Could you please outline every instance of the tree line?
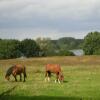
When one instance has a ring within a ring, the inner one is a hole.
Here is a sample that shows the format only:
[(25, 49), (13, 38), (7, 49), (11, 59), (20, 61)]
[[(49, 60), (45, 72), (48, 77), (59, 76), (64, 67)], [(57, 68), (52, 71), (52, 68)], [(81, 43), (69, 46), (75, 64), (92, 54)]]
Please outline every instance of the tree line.
[(36, 40), (30, 39), (25, 39), (21, 41), (13, 39), (0, 39), (0, 59), (7, 59), (14, 58), (18, 58), (22, 56), (29, 57), (35, 57), (50, 56), (67, 56), (74, 55), (73, 53), (68, 50), (75, 48), (73, 47), (77, 48), (78, 48), (78, 47), (80, 43), (79, 41), (81, 40), (75, 40), (77, 39), (66, 37), (68, 38), (62, 38), (58, 40), (52, 40), (49, 38), (37, 38)]
[(40, 49), (39, 47), (34, 40), (28, 39), (26, 39), (22, 41), (9, 39), (10, 40), (4, 39), (5, 40), (0, 39), (0, 59), (3, 59), (16, 58), (23, 56), (30, 57), (34, 56), (38, 56), (38, 53)]
[(88, 33), (88, 35), (83, 39), (77, 39), (69, 37), (67, 37), (61, 38), (57, 40), (52, 40), (49, 38), (37, 38), (36, 40), (30, 39), (25, 39), (21, 41), (13, 39), (0, 39), (0, 59), (7, 59), (14, 58), (18, 58), (22, 56), (29, 57), (34, 57), (51, 56), (74, 56), (74, 54), (69, 50), (76, 49), (83, 49), (86, 55), (99, 55), (100, 53), (100, 33), (98, 32), (90, 32), (92, 33)]

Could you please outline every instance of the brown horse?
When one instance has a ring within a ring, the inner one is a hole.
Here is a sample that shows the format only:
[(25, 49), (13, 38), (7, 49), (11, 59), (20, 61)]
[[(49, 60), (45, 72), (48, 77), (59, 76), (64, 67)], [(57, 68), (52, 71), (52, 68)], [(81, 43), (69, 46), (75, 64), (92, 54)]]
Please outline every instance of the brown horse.
[(16, 82), (17, 81), (17, 77), (15, 76), (20, 75), (20, 81), (22, 81), (22, 72), (24, 77), (24, 83), (25, 81), (26, 76), (27, 78), (26, 74), (26, 70), (25, 66), (18, 64), (16, 65), (14, 65), (7, 70), (5, 77), (9, 82), (10, 79), (10, 77), (11, 73), (14, 77)]
[(59, 64), (47, 64), (45, 70), (45, 82), (46, 80), (50, 81), (51, 73), (55, 73), (57, 77), (57, 79), (55, 80), (55, 84), (58, 80), (59, 83), (64, 80), (64, 77), (62, 73), (61, 68)]

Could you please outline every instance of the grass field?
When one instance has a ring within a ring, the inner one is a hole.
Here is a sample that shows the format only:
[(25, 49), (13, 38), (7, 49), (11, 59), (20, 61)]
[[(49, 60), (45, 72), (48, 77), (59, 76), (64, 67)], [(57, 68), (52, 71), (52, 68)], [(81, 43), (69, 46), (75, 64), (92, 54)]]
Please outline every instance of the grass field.
[[(76, 57), (72, 57), (68, 56), (70, 57), (52, 57), (38, 58), (22, 59), (4, 60), (0, 60), (0, 100), (100, 100), (100, 56), (88, 56)], [(44, 65), (48, 63), (55, 63), (60, 64), (65, 78), (64, 83), (58, 84), (60, 83), (54, 83), (55, 77), (55, 75), (52, 75), (51, 82), (45, 82), (44, 79)], [(14, 79), (11, 75), (11, 79), (10, 82), (6, 81), (4, 77), (7, 69), (14, 64), (22, 64), (26, 65), (27, 73), (27, 77), (26, 82), (14, 82)]]

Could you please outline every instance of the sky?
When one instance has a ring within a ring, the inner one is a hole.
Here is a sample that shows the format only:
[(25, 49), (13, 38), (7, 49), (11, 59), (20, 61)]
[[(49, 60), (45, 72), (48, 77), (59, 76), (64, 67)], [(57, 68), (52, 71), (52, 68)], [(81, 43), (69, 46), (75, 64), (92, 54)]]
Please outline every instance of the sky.
[(26, 38), (30, 38), (35, 39), (39, 37), (49, 37), (52, 39), (57, 39), (63, 37), (72, 37), (81, 39), (89, 33), (89, 32), (94, 31), (100, 31), (100, 0), (0, 0), (0, 38), (13, 39), (19, 39), (21, 40)]

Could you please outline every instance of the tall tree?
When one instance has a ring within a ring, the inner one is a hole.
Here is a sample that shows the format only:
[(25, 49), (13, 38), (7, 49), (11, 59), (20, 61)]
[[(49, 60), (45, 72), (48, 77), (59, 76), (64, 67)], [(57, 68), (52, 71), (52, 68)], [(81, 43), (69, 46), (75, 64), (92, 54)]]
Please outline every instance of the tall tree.
[(30, 39), (26, 39), (22, 41), (21, 40), (20, 50), (24, 56), (29, 57), (39, 56), (39, 52), (40, 48), (39, 47), (35, 41)]
[(19, 48), (20, 42), (17, 40), (0, 40), (0, 58), (3, 59), (15, 58), (20, 57), (21, 52), (20, 52)]
[(90, 32), (92, 33), (88, 33), (88, 35), (84, 38), (83, 49), (86, 55), (89, 55), (100, 54), (100, 32)]
[(36, 43), (40, 46), (41, 52), (40, 56), (47, 56), (47, 52), (49, 48), (51, 40), (50, 42), (50, 38), (42, 38), (40, 37), (36, 39)]

